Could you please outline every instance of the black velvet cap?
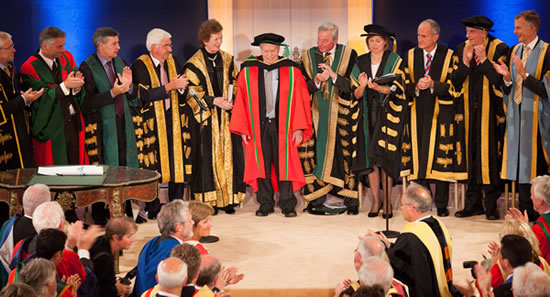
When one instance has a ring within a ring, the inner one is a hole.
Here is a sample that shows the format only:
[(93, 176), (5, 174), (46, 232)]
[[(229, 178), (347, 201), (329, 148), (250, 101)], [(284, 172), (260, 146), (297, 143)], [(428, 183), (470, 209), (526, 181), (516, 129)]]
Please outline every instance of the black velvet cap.
[(377, 35), (386, 37), (390, 38), (395, 36), (395, 34), (390, 32), (386, 30), (383, 26), (375, 24), (371, 24), (369, 25), (365, 25), (363, 30), (367, 33), (359, 35), (362, 37), (365, 36), (372, 36)]
[(491, 30), (491, 29), (494, 24), (490, 19), (484, 16), (473, 16), (462, 20), (461, 23), (466, 26), (469, 27), (480, 29), (493, 32), (495, 31)]
[(287, 45), (283, 44), (283, 43), (285, 39), (283, 36), (273, 33), (266, 33), (255, 36), (254, 39), (253, 43), (250, 44), (253, 46), (258, 46), (262, 43), (267, 43), (285, 46)]

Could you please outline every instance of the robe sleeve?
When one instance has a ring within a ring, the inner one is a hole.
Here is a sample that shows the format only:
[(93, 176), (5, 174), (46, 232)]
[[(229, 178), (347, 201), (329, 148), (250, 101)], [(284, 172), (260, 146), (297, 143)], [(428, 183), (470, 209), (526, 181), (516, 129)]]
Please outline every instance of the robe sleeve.
[(239, 135), (243, 135), (252, 136), (250, 121), (250, 116), (248, 110), (248, 105), (247, 100), (248, 96), (246, 88), (245, 75), (243, 70), (238, 77), (237, 82), (237, 91), (235, 96), (231, 119), (229, 127), (230, 131), (235, 134)]
[(303, 130), (303, 135), (302, 144), (304, 143), (312, 137), (312, 126), (310, 98), (306, 83), (303, 77), (298, 70), (296, 73), (296, 90), (295, 88), (296, 103), (295, 107), (296, 109), (292, 119), (292, 132), (299, 130)]

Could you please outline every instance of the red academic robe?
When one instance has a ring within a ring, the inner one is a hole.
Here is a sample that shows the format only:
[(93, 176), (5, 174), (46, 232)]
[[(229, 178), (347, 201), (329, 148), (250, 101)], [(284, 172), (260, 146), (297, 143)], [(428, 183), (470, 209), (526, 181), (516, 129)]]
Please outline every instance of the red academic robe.
[[(33, 143), (36, 166), (49, 165), (67, 165), (66, 144), (64, 130), (64, 123), (61, 103), (57, 97), (56, 92), (59, 80), (53, 77), (51, 70), (37, 52), (36, 54), (32, 56), (22, 65), (21, 70), (23, 85), (25, 89), (30, 87), (37, 90), (44, 87), (44, 94), (32, 104), (32, 119)], [(59, 66), (61, 74), (61, 81), (65, 81), (70, 72), (79, 70), (71, 53), (66, 50), (60, 57), (55, 59)], [(79, 164), (89, 164), (89, 160), (87, 155), (84, 150), (84, 144), (85, 134), (83, 117), (79, 116), (81, 129), (78, 134), (79, 150)], [(73, 108), (80, 115), (79, 109), (83, 96), (84, 88), (82, 88), (79, 94), (73, 96), (76, 104)]]
[(257, 178), (266, 178), (262, 147), (261, 143), (260, 114), (259, 74), (264, 68), (269, 69), (279, 68), (278, 122), (279, 130), (279, 181), (290, 181), (293, 185), (293, 191), (296, 191), (306, 184), (298, 153), (298, 148), (292, 144), (292, 133), (297, 130), (303, 130), (303, 143), (310, 139), (312, 135), (312, 125), (309, 94), (305, 81), (297, 65), (286, 58), (281, 59), (274, 64), (268, 65), (253, 56), (243, 63), (237, 82), (237, 93), (235, 98), (231, 120), (229, 128), (232, 133), (249, 136), (250, 140), (245, 145), (245, 163), (244, 182), (251, 186), (256, 193), (258, 189)]

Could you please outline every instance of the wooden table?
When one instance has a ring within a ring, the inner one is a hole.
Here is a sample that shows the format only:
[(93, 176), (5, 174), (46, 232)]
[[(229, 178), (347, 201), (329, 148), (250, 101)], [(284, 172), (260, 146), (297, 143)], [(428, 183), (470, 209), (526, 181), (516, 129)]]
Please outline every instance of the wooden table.
[[(124, 167), (109, 167), (107, 171), (106, 176), (102, 184), (98, 186), (80, 186), (76, 185), (66, 186), (53, 185), (49, 186), (53, 200), (58, 201), (64, 210), (85, 207), (96, 202), (103, 202), (109, 205), (111, 216), (123, 216), (123, 205), (126, 200), (133, 199), (149, 202), (158, 197), (160, 174), (154, 171), (149, 170)], [(22, 207), (22, 196), (32, 178), (37, 171), (36, 167), (31, 169), (19, 169), (0, 172), (0, 202), (8, 203), (10, 210), (10, 216), (21, 213)]]

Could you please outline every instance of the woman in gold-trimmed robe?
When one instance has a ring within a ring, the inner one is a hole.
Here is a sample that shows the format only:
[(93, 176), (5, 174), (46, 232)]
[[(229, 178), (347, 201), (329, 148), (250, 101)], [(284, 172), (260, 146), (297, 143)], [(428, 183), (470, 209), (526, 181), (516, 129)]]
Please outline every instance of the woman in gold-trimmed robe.
[(240, 203), (244, 198), (246, 187), (243, 181), (244, 169), (244, 159), (242, 143), (240, 136), (230, 133), (229, 128), (232, 106), (231, 98), (234, 93), (229, 86), (235, 84), (238, 73), (233, 61), (233, 57), (220, 49), (222, 41), (222, 26), (217, 20), (211, 19), (201, 24), (199, 31), (199, 39), (201, 47), (188, 61), (185, 65), (185, 74), (190, 83), (189, 89), (195, 92), (196, 96), (205, 108), (203, 111), (195, 98), (189, 94), (187, 100), (192, 116), (190, 123), (192, 134), (192, 144), (194, 153), (193, 162), (193, 175), (190, 184), (193, 197), (217, 208), (221, 208), (229, 214), (235, 213), (233, 205)]
[[(393, 185), (393, 180), (399, 177), (399, 147), (403, 126), (402, 113), (406, 108), (402, 84), (397, 81), (393, 82), (399, 90), (396, 95), (390, 95), (388, 107), (385, 111), (383, 104), (383, 100), (390, 91), (390, 85), (378, 85), (373, 80), (387, 74), (400, 73), (401, 57), (388, 49), (394, 34), (387, 31), (384, 27), (374, 24), (363, 27), (366, 33), (360, 36), (366, 36), (366, 43), (370, 52), (358, 57), (357, 62), (352, 72), (351, 79), (353, 85), (355, 98), (361, 101), (360, 106), (359, 127), (357, 131), (357, 159), (352, 168), (362, 183), (368, 183), (372, 193), (373, 201), (368, 217), (376, 217), (384, 204), (385, 199), (380, 197), (380, 170), (382, 174), (382, 182), (384, 193), (391, 197), (391, 189)], [(391, 204), (384, 208), (383, 217), (392, 217)], [(386, 149), (386, 140), (388, 144)]]

